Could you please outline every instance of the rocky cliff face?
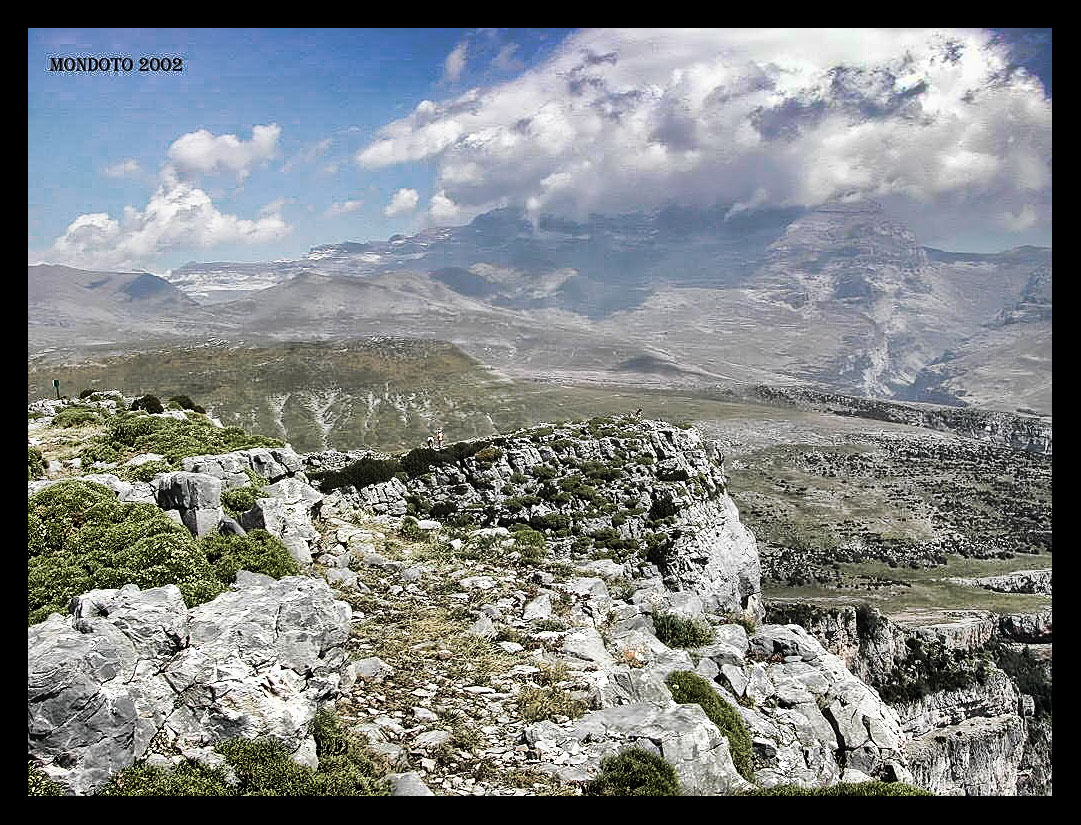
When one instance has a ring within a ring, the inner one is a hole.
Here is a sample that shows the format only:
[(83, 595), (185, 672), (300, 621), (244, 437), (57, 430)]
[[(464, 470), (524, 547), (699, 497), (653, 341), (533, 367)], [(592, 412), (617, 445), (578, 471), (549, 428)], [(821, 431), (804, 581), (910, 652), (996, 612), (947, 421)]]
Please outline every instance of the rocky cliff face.
[[(880, 694), (910, 662), (914, 638), (927, 650), (970, 656), (1002, 631), (990, 614), (908, 630), (856, 609), (811, 614), (764, 624), (756, 547), (727, 494), (721, 456), (695, 430), (626, 418), (547, 426), (493, 440), (393, 456), (326, 454), (297, 456), (289, 450), (251, 450), (185, 459), (182, 469), (136, 485), (102, 476), (120, 497), (157, 504), (196, 534), (220, 517), (221, 491), (241, 486), (253, 469), (274, 480), (234, 528), (260, 526), (283, 540), (308, 575), (274, 579), (241, 571), (231, 591), (189, 610), (175, 586), (95, 590), (73, 599), (68, 612), (28, 628), (28, 755), (75, 794), (90, 793), (137, 760), (165, 767), (190, 758), (214, 765), (213, 744), (231, 736), (278, 738), (302, 764), (318, 764), (309, 731), (317, 706), (331, 701), (400, 771), (418, 770), (444, 793), (512, 793), (523, 770), (572, 793), (598, 774), (604, 757), (635, 745), (670, 761), (687, 793), (718, 795), (789, 783), (817, 786), (874, 778), (912, 782), (941, 794), (1046, 793), (1050, 788), (1050, 729), (1006, 674), (989, 665), (981, 681), (888, 704)], [(722, 722), (699, 705), (675, 702), (669, 680), (690, 671), (740, 722)], [(355, 483), (329, 490), (327, 470), (353, 475)], [(304, 467), (327, 488), (319, 491), (307, 483)]]
[(1019, 681), (992, 664), (985, 652), (992, 643), (1013, 641), (1019, 636), (1018, 627), (1048, 626), (1045, 642), (1050, 639), (1048, 615), (1001, 617), (978, 611), (956, 611), (950, 620), (919, 626), (900, 626), (873, 612), (858, 617), (856, 608), (817, 609), (799, 605), (772, 605), (766, 617), (776, 621), (795, 615), (831, 651), (843, 657), (854, 673), (880, 689), (898, 685), (898, 673), (912, 673), (912, 641), (919, 641), (921, 648), (947, 651), (952, 661), (970, 660), (982, 666), (980, 678), (967, 679), (960, 687), (935, 688), (933, 674), (921, 674), (929, 686), (919, 691), (922, 695), (890, 701), (905, 734), (904, 761), (917, 784), (940, 795), (1047, 795), (1051, 793), (1050, 723), (1034, 712), (1033, 697), (1022, 692)]
[[(745, 612), (756, 619), (762, 615), (759, 557), (753, 535), (740, 523), (736, 507), (727, 493), (722, 457), (713, 443), (705, 441), (697, 431), (663, 423), (625, 418), (598, 418), (586, 423), (538, 427), (514, 436), (473, 443), (481, 447), (459, 461), (440, 462), (422, 450), (402, 459), (406, 477), (350, 490), (356, 504), (379, 514), (466, 518), (477, 527), (526, 523), (544, 532), (560, 556), (590, 553), (597, 558), (650, 560), (660, 568), (669, 589), (696, 593), (710, 610)], [(308, 455), (307, 466), (314, 468), (335, 462), (336, 454)]]

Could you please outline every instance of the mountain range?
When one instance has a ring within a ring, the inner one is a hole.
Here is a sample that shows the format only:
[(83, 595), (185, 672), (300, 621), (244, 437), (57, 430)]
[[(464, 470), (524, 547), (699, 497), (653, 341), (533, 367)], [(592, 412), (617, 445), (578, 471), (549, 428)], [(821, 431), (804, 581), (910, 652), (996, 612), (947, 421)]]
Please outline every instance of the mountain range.
[(995, 254), (952, 253), (921, 246), (911, 231), (874, 202), (832, 202), (816, 209), (746, 212), (678, 207), (574, 222), (547, 216), (534, 223), (510, 208), (486, 213), (465, 226), (433, 229), (380, 242), (325, 244), (296, 261), (186, 264), (161, 278), (145, 273), (93, 273), (46, 265), (28, 268), (28, 332), (31, 357), (94, 347), (123, 347), (218, 337), (234, 341), (331, 340), (372, 335), (410, 336), (451, 341), (476, 358), (511, 376), (678, 386), (726, 383), (804, 384), (858, 395), (1051, 413), (1051, 249), (1024, 246)]

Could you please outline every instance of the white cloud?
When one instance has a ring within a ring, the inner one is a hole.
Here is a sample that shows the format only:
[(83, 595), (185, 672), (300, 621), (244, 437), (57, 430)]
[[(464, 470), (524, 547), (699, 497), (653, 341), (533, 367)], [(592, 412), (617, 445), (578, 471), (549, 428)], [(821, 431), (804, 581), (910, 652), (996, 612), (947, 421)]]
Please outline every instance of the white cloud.
[(519, 47), (517, 43), (509, 43), (502, 46), (496, 56), (492, 61), (492, 66), (503, 71), (519, 71), (524, 68), (525, 64), (513, 56)]
[(282, 130), (277, 124), (253, 126), (251, 140), (244, 141), (231, 134), (216, 136), (204, 129), (183, 135), (170, 146), (167, 154), (171, 165), (180, 177), (190, 178), (203, 174), (235, 174), (238, 180), (244, 180), (255, 167), (272, 159), (278, 153), (278, 140)]
[(120, 178), (137, 175), (139, 171), (139, 166), (137, 161), (133, 159), (127, 159), (107, 167), (103, 171), (105, 175), (109, 177)]
[(458, 82), (465, 67), (467, 59), (467, 42), (464, 40), (457, 44), (453, 50), (448, 54), (444, 62), (444, 79), (450, 82)]
[(350, 200), (343, 202), (338, 202), (334, 203), (327, 209), (326, 214), (332, 217), (355, 212), (361, 208), (363, 204), (363, 200)]
[(297, 152), (283, 164), (282, 171), (288, 173), (299, 166), (313, 163), (329, 150), (333, 142), (333, 138), (326, 138)]
[(456, 221), (461, 215), (461, 210), (445, 193), (441, 191), (430, 198), (428, 215), (437, 223), (448, 223)]
[(433, 220), (460, 218), (503, 204), (574, 216), (654, 207), (670, 201), (692, 204), (729, 203), (739, 208), (819, 204), (833, 197), (860, 194), (907, 206), (917, 223), (933, 229), (949, 209), (953, 220), (1014, 226), (1051, 223), (1051, 105), (1035, 77), (1010, 70), (1005, 49), (987, 32), (975, 30), (780, 30), (746, 29), (689, 31), (591, 30), (568, 37), (547, 61), (507, 82), (441, 102), (422, 101), (409, 116), (385, 125), (355, 157), (365, 169), (426, 160), (437, 168), (429, 212)]
[(45, 255), (49, 260), (86, 268), (110, 269), (146, 265), (170, 248), (208, 248), (228, 243), (261, 243), (284, 237), (291, 229), (280, 214), (285, 199), (272, 202), (265, 207), (256, 221), (222, 213), (213, 203), (205, 191), (167, 174), (142, 212), (128, 205), (119, 220), (105, 213), (84, 214), (75, 219)]
[(393, 195), (388, 205), (384, 210), (384, 214), (389, 217), (410, 213), (415, 209), (419, 201), (419, 194), (416, 189), (400, 188)]

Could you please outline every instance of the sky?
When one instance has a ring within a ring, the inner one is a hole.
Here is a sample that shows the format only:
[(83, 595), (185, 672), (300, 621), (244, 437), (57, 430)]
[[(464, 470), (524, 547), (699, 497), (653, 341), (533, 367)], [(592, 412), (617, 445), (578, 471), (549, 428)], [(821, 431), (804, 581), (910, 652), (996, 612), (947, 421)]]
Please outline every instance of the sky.
[[(730, 214), (771, 207), (814, 206), (833, 199), (873, 198), (911, 226), (922, 244), (958, 251), (992, 252), (1025, 244), (1051, 246), (1051, 30), (831, 29), (586, 30), (440, 29), (381, 30), (149, 30), (32, 29), (28, 31), (28, 263), (51, 262), (89, 269), (166, 271), (189, 261), (254, 261), (299, 258), (314, 245), (388, 238), (434, 226), (462, 224), (493, 208), (515, 206), (534, 219), (545, 213), (574, 218), (658, 208), (670, 204), (724, 206)], [(50, 72), (55, 57), (131, 57), (133, 71)], [(183, 58), (183, 71), (138, 72), (143, 57)]]

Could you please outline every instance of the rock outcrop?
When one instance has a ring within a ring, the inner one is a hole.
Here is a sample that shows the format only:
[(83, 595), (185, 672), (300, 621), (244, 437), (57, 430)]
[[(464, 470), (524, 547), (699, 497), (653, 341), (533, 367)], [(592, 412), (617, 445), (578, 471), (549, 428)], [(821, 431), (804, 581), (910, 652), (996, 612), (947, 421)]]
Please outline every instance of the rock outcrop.
[(273, 736), (295, 752), (305, 745), (318, 702), (334, 698), (351, 678), (344, 646), (350, 633), (350, 605), (336, 600), (325, 582), (304, 577), (272, 578), (242, 572), (231, 591), (188, 611), (175, 585), (141, 591), (136, 586), (92, 591), (73, 600), (69, 616), (52, 615), (46, 622), (28, 628), (28, 754), (75, 794), (89, 794), (106, 783), (112, 775), (139, 760), (155, 756), (175, 764), (185, 757), (214, 761), (213, 744), (226, 738)]

